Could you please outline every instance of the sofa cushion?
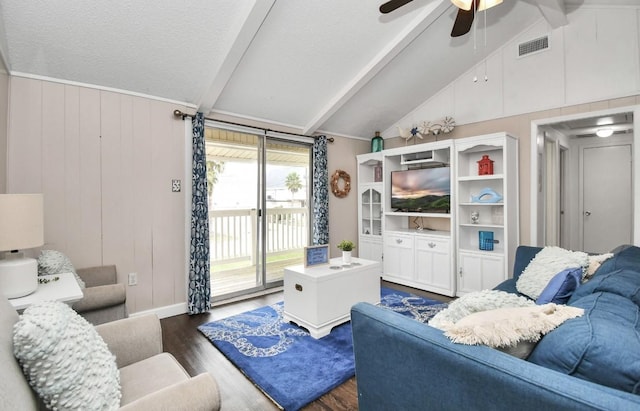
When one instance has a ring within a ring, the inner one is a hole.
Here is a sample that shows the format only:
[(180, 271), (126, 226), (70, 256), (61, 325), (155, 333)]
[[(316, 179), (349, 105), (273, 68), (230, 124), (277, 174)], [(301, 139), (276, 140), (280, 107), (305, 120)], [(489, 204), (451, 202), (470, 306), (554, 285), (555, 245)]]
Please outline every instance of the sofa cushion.
[(444, 332), (453, 342), (471, 345), (486, 345), (493, 348), (514, 346), (521, 341), (534, 342), (538, 341), (541, 336), (549, 332), (568, 319), (582, 315), (584, 309), (550, 303), (529, 307), (509, 307), (474, 313), (463, 318)]
[(610, 258), (604, 261), (592, 276), (595, 277), (606, 274), (623, 268), (635, 268), (640, 267), (640, 247), (624, 245), (612, 250), (613, 257)]
[(0, 409), (13, 410), (35, 410), (39, 408), (37, 398), (28, 383), (19, 364), (13, 354), (13, 345), (12, 330), (19, 317), (15, 309), (4, 296), (0, 296), (0, 365), (0, 405)]
[(575, 268), (569, 268), (562, 271), (557, 274), (552, 278), (536, 300), (536, 304), (540, 305), (549, 303), (564, 304), (568, 301), (571, 296), (581, 283), (582, 277), (582, 268), (577, 267)]
[(461, 319), (473, 313), (506, 307), (521, 307), (534, 306), (535, 302), (524, 297), (521, 297), (507, 292), (498, 290), (481, 290), (483, 291), (472, 292), (461, 297), (451, 302), (446, 309), (438, 313), (430, 320), (428, 324), (433, 327), (444, 330), (451, 326)]
[(572, 306), (585, 309), (584, 316), (567, 321), (541, 339), (529, 357), (528, 361), (575, 377), (636, 394), (640, 393), (640, 349), (639, 326), (640, 308), (627, 298), (607, 292), (597, 292), (583, 297), (572, 303)]
[(38, 266), (38, 275), (51, 275), (65, 273), (69, 272), (73, 273), (81, 289), (85, 289), (85, 282), (77, 275), (75, 268), (68, 257), (61, 252), (54, 250), (42, 250), (37, 260)]
[(568, 268), (572, 268), (579, 267), (585, 270), (589, 263), (588, 258), (588, 254), (583, 252), (566, 250), (559, 247), (552, 246), (543, 248), (531, 261), (517, 280), (516, 287), (519, 292), (535, 300), (538, 298), (551, 279), (558, 273)]
[(15, 325), (13, 336), (14, 353), (31, 385), (49, 409), (84, 410), (89, 404), (95, 409), (109, 410), (119, 408), (121, 396), (118, 371), (114, 357), (109, 351), (106, 344), (90, 324), (65, 304), (58, 302), (43, 302), (28, 307)]
[(580, 286), (574, 293), (569, 300), (569, 304), (574, 304), (574, 302), (588, 295), (598, 292), (607, 292), (621, 296), (633, 301), (636, 305), (640, 306), (640, 271), (636, 269), (623, 268), (609, 272), (605, 274), (599, 274), (586, 283)]

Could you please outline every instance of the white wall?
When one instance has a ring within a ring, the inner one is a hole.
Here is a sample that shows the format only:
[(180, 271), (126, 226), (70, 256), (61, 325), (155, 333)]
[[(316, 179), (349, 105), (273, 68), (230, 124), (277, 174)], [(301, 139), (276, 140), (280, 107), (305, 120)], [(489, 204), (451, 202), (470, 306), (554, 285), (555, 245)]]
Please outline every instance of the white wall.
[[(484, 83), (485, 61), (480, 61), (477, 66), (468, 71), (413, 111), (398, 121), (398, 125), (404, 128), (450, 116), (460, 125), (534, 112), (635, 95), (640, 94), (640, 42), (639, 38), (640, 6), (583, 6), (576, 10), (568, 10), (568, 25), (554, 30), (543, 20), (525, 30), (518, 36), (487, 58), (486, 62), (488, 81)], [(546, 51), (535, 53), (519, 58), (517, 52), (520, 43), (538, 38), (549, 34), (550, 47)], [(399, 136), (395, 125), (382, 133), (385, 138)], [(477, 72), (479, 79), (475, 84), (472, 79)]]
[(114, 263), (118, 271), (118, 281), (126, 284), (128, 272), (138, 273), (138, 285), (127, 287), (127, 306), (131, 313), (184, 303), (186, 299), (184, 228), (185, 202), (183, 193), (171, 193), (171, 179), (181, 179), (185, 185), (190, 181), (184, 172), (185, 132), (183, 121), (172, 116), (173, 109), (185, 110), (184, 106), (102, 90), (12, 76), (10, 80), (7, 181), (7, 193), (44, 192), (45, 210), (45, 247), (59, 250), (67, 254), (77, 268)]

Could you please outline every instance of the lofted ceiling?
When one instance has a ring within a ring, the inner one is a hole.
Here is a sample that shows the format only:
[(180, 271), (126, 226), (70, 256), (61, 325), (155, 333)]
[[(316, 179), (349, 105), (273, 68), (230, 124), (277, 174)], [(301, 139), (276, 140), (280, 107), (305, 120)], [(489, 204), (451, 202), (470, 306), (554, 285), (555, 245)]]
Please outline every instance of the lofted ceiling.
[(208, 114), (225, 114), (291, 128), (305, 134), (318, 132), (351, 137), (370, 138), (376, 130), (387, 129), (456, 78), (523, 30), (541, 19), (545, 19), (553, 29), (566, 24), (565, 3), (580, 4), (594, 0), (508, 0), (486, 12), (486, 49), (484, 45), (484, 16), (477, 18), (477, 43), (483, 45), (474, 51), (474, 35), (451, 38), (450, 32), (458, 9), (447, 0), (416, 0), (390, 14), (383, 15), (377, 10), (382, 0), (191, 0), (116, 2), (105, 0), (79, 1), (44, 1), (0, 0), (0, 53), (11, 74), (55, 79), (138, 93), (183, 103)]

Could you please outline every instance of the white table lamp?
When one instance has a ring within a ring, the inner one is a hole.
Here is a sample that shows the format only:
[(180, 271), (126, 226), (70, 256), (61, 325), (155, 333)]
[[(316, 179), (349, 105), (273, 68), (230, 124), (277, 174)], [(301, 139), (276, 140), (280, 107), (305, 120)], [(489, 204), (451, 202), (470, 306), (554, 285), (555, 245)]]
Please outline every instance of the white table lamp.
[(43, 194), (0, 194), (0, 252), (4, 252), (0, 257), (0, 291), (8, 298), (18, 298), (29, 294), (35, 291), (38, 285), (37, 276), (37, 261), (32, 258), (26, 258), (20, 250), (38, 247), (44, 245), (43, 210)]

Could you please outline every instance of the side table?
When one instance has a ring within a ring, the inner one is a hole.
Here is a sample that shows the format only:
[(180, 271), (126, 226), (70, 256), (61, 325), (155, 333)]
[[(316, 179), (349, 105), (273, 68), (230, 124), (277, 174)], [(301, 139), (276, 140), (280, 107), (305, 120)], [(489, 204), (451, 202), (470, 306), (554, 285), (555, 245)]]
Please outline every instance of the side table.
[[(83, 293), (78, 284), (72, 272), (52, 275), (39, 276), (38, 279), (47, 279), (51, 281), (44, 283), (39, 283), (35, 292), (26, 296), (8, 300), (17, 311), (21, 311), (25, 309), (29, 306), (35, 303), (45, 301), (59, 301), (64, 302), (70, 305), (75, 302), (83, 298)], [(55, 276), (60, 278), (54, 281)]]

